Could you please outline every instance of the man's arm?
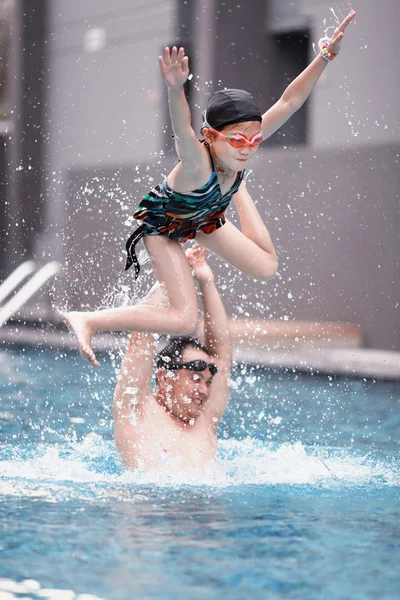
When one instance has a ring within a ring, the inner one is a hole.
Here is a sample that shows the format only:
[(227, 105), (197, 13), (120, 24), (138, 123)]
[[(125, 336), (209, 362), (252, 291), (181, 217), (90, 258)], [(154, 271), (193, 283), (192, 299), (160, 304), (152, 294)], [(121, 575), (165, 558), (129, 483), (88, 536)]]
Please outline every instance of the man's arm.
[[(263, 114), (262, 121), (262, 134), (264, 139), (268, 138), (288, 120), (304, 103), (314, 88), (317, 82), (327, 66), (328, 61), (319, 55), (312, 62), (286, 89), (282, 96), (268, 111)], [(345, 29), (355, 16), (355, 12), (351, 11), (338, 28), (335, 30), (327, 50), (337, 55), (340, 50), (340, 45), (343, 38)]]
[[(117, 379), (113, 402), (114, 430), (115, 442), (125, 465), (129, 467), (135, 467), (135, 450), (136, 434), (132, 420), (135, 413), (139, 415), (143, 403), (147, 401), (150, 393), (150, 384), (153, 370), (154, 348), (154, 339), (152, 334), (141, 332), (132, 332), (127, 349), (123, 359)], [(147, 300), (148, 304), (162, 305), (166, 300), (158, 283), (151, 293)]]
[(136, 434), (132, 420), (135, 414), (140, 413), (142, 403), (146, 401), (149, 395), (154, 353), (153, 347), (154, 343), (153, 337), (150, 333), (132, 332), (128, 347), (120, 368), (114, 395), (113, 406), (114, 428), (114, 435), (115, 443), (125, 465), (129, 468), (135, 467), (135, 450)]
[(197, 245), (186, 252), (186, 254), (195, 276), (199, 283), (204, 309), (204, 327), (205, 343), (210, 355), (210, 359), (218, 365), (218, 372), (213, 378), (211, 395), (204, 407), (203, 413), (210, 421), (212, 425), (216, 428), (224, 413), (229, 397), (229, 384), (232, 355), (232, 343), (227, 316), (220, 296), (215, 284), (213, 272), (205, 260), (206, 250)]

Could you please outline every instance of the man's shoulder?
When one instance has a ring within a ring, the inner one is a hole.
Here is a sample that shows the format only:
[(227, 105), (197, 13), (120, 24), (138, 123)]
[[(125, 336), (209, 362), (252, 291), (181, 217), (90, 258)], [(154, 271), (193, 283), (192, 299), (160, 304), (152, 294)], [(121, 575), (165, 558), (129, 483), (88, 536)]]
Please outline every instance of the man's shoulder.
[(159, 423), (163, 423), (171, 421), (171, 417), (165, 408), (161, 406), (154, 395), (150, 391), (146, 397), (144, 401), (138, 406), (137, 415), (143, 422)]

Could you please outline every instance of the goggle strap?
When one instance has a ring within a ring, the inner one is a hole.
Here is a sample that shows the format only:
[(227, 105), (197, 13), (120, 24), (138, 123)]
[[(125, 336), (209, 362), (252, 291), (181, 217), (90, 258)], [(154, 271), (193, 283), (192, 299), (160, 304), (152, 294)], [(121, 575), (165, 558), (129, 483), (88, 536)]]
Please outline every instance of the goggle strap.
[(204, 127), (211, 128), (211, 127), (207, 120), (206, 115), (206, 109), (205, 109), (202, 114), (203, 123), (202, 127)]
[[(217, 366), (212, 363), (207, 363), (203, 361), (194, 360), (196, 361), (190, 361), (187, 363), (169, 363), (161, 359), (161, 361), (158, 361), (157, 366), (159, 368), (163, 368), (167, 370), (174, 370), (187, 369), (193, 372), (201, 372), (209, 368), (212, 375), (215, 375), (218, 371)], [(196, 368), (197, 365), (193, 363), (204, 363), (204, 368)]]

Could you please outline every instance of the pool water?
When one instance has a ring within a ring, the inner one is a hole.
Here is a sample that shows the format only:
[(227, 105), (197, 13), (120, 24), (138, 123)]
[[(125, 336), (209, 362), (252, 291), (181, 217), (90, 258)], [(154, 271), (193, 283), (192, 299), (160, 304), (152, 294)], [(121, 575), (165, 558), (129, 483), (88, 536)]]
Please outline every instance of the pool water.
[[(326, 599), (400, 598), (400, 447), (398, 435), (400, 424), (400, 383), (311, 375), (238, 365), (232, 371), (231, 402), (219, 430), (220, 446), (218, 456), (203, 476), (137, 473), (124, 471), (113, 443), (111, 403), (119, 357), (104, 355), (98, 371), (85, 364), (73, 352), (0, 348), (0, 525), (0, 592), (11, 598), (84, 598), (84, 593), (109, 600), (140, 598), (245, 598)], [(34, 580), (35, 586), (20, 584), (26, 579)]]

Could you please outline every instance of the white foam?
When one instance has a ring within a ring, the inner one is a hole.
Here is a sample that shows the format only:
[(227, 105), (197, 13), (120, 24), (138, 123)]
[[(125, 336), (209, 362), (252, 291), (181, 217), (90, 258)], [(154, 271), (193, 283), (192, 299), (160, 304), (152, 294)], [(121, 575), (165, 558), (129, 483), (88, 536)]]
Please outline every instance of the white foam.
[[(33, 592), (37, 598), (47, 598), (51, 600), (105, 600), (97, 595), (82, 593), (77, 595), (73, 590), (69, 590), (54, 588), (42, 588), (38, 581), (31, 579), (27, 579), (19, 582), (6, 578), (0, 578), (0, 600), (14, 600), (17, 598), (20, 600), (30, 600), (29, 596), (23, 597), (19, 594)], [(13, 595), (18, 593), (18, 596)]]
[(76, 600), (105, 600), (97, 596), (90, 594), (81, 594), (76, 597)]
[(2, 593), (7, 592), (15, 594), (16, 593), (18, 594), (25, 593), (27, 590), (23, 584), (22, 583), (18, 583), (11, 579), (5, 578), (1, 578), (0, 581), (0, 589)]
[[(249, 438), (239, 441), (231, 439), (220, 441), (220, 450), (217, 458), (209, 463), (202, 473), (191, 471), (182, 471), (176, 463), (166, 462), (161, 472), (128, 471), (118, 467), (118, 457), (112, 441), (104, 441), (98, 434), (90, 433), (82, 442), (53, 446), (40, 445), (29, 454), (29, 458), (24, 460), (20, 450), (15, 450), (16, 455), (0, 462), (0, 475), (3, 479), (0, 488), (0, 495), (24, 495), (30, 497), (43, 497), (50, 501), (57, 501), (63, 497), (92, 498), (94, 488), (97, 498), (116, 497), (133, 501), (142, 499), (141, 493), (134, 495), (132, 488), (149, 485), (173, 487), (183, 485), (208, 486), (220, 488), (252, 484), (265, 485), (289, 484), (296, 485), (356, 485), (375, 484), (389, 486), (400, 485), (399, 467), (391, 461), (383, 461), (370, 454), (361, 455), (346, 449), (334, 449), (303, 446), (301, 442), (278, 445)], [(115, 459), (115, 469), (110, 470), (102, 466), (105, 458)]]
[(76, 594), (71, 590), (64, 590), (53, 588), (45, 588), (35, 593), (38, 597), (48, 598), (52, 600), (75, 600)]
[(17, 597), (13, 594), (7, 591), (0, 591), (0, 600), (15, 600)]
[(39, 590), (40, 588), (41, 587), (39, 582), (33, 579), (26, 579), (21, 582), (27, 591), (31, 591), (33, 592)]

